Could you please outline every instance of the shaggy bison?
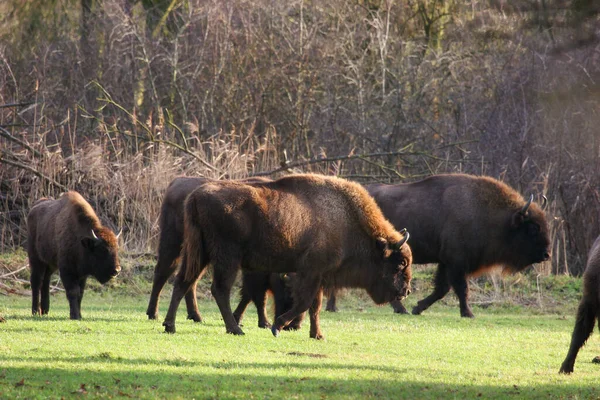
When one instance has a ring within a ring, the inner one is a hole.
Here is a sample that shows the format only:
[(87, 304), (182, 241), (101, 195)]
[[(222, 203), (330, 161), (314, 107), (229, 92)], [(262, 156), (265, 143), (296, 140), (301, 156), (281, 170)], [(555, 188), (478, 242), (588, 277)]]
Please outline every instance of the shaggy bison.
[(31, 271), (32, 307), (32, 314), (47, 314), (49, 310), (49, 288), (51, 275), (58, 269), (69, 302), (71, 319), (81, 319), (80, 308), (87, 278), (91, 275), (104, 284), (117, 275), (121, 270), (117, 254), (118, 250), (117, 238), (112, 231), (102, 225), (91, 206), (77, 192), (69, 191), (56, 200), (50, 199), (41, 199), (34, 204), (28, 216), (28, 237), (27, 248)]
[(583, 296), (579, 304), (576, 320), (568, 353), (560, 368), (560, 373), (571, 374), (574, 369), (574, 364), (579, 350), (588, 339), (594, 328), (596, 319), (600, 319), (600, 237), (598, 237), (589, 252), (588, 259), (585, 271), (583, 275)]
[[(515, 272), (522, 270), (534, 263), (548, 260), (550, 256), (550, 242), (544, 213), (531, 197), (526, 203), (521, 195), (507, 185), (490, 177), (458, 174), (432, 176), (418, 182), (392, 185), (373, 184), (366, 187), (385, 215), (396, 228), (405, 226), (411, 233), (411, 246), (414, 264), (439, 263), (435, 275), (433, 293), (419, 302), (412, 310), (412, 314), (420, 314), (434, 303), (444, 297), (452, 287), (459, 300), (461, 317), (474, 317), (468, 303), (468, 277), (476, 276), (495, 266), (503, 265), (506, 271)], [(400, 301), (391, 303), (396, 313), (407, 313)], [(327, 305), (328, 309), (335, 307), (335, 296), (331, 296)]]
[[(161, 292), (166, 282), (177, 270), (181, 247), (183, 242), (184, 216), (184, 201), (188, 195), (203, 184), (212, 181), (206, 178), (196, 177), (180, 177), (175, 179), (169, 184), (162, 203), (159, 221), (160, 232), (159, 236), (158, 259), (155, 269), (151, 295), (146, 313), (149, 319), (156, 319), (158, 314), (158, 303)], [(289, 291), (279, 275), (261, 272), (245, 272), (243, 276), (241, 294), (241, 301), (234, 314), (235, 318), (239, 322), (249, 302), (253, 301), (256, 306), (258, 314), (258, 327), (267, 328), (271, 326), (266, 315), (266, 296), (268, 291), (272, 292), (275, 299), (276, 311), (285, 310), (286, 298), (290, 296), (284, 291)], [(185, 295), (188, 318), (200, 323), (201, 317), (197, 306), (196, 295), (196, 282)], [(247, 183), (270, 181), (264, 178), (251, 178), (243, 181)], [(299, 328), (300, 320), (293, 327)]]
[(175, 332), (175, 319), (178, 306), (185, 293), (204, 272), (208, 264), (213, 264), (213, 281), (211, 290), (221, 312), (228, 333), (243, 335), (230, 309), (230, 291), (239, 267), (247, 271), (296, 272), (293, 288), (294, 307), (275, 319), (272, 330), (275, 336), (296, 317), (310, 307), (310, 337), (319, 339), (323, 337), (318, 323), (323, 288), (351, 286), (365, 288), (376, 303), (380, 304), (405, 297), (410, 289), (412, 255), (406, 241), (409, 236), (398, 233), (384, 217), (374, 201), (360, 185), (342, 179), (317, 175), (293, 175), (270, 182), (249, 185), (238, 182), (208, 182), (188, 196), (185, 206), (185, 229), (182, 267), (177, 275), (170, 305), (164, 323), (166, 332)]

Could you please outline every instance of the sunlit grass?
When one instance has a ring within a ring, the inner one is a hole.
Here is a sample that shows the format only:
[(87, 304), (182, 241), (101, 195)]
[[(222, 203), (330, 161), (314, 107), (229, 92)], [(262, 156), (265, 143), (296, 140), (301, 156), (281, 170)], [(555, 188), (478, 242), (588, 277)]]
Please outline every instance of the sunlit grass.
[[(322, 324), (326, 341), (309, 340), (306, 324), (299, 332), (284, 332), (278, 339), (256, 326), (256, 313), (250, 307), (244, 321), (245, 337), (227, 335), (216, 305), (210, 301), (201, 301), (200, 306), (205, 322), (199, 325), (185, 319), (184, 306), (179, 311), (176, 335), (164, 334), (160, 321), (148, 321), (145, 316), (146, 296), (116, 296), (106, 292), (86, 294), (82, 306), (83, 321), (70, 321), (63, 292), (52, 296), (50, 316), (41, 318), (30, 316), (30, 298), (16, 296), (4, 297), (0, 310), (8, 320), (0, 326), (0, 398), (57, 398), (84, 395), (88, 397), (183, 398), (469, 398), (477, 397), (572, 398), (595, 398), (600, 396), (597, 380), (600, 367), (589, 362), (600, 350), (598, 339), (593, 337), (580, 353), (573, 376), (561, 376), (557, 372), (570, 340), (573, 306), (563, 315), (532, 315), (525, 309), (504, 313), (475, 308), (477, 319), (460, 319), (455, 307), (438, 305), (419, 317), (392, 314), (391, 308), (359, 305), (347, 297), (341, 305), (344, 311), (336, 314), (322, 313)], [(163, 315), (167, 305), (165, 300), (161, 306)]]

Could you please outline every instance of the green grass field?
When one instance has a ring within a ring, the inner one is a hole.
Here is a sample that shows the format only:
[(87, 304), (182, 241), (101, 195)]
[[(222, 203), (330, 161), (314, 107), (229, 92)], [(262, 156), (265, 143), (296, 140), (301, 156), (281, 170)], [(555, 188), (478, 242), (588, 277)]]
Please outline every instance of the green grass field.
[[(322, 326), (327, 340), (317, 341), (308, 338), (308, 320), (299, 332), (283, 332), (278, 339), (256, 326), (256, 313), (251, 304), (244, 320), (245, 337), (227, 335), (215, 302), (202, 300), (200, 306), (205, 322), (199, 325), (185, 319), (184, 306), (179, 309), (176, 335), (163, 334), (161, 321), (146, 320), (147, 295), (127, 296), (105, 290), (85, 294), (82, 307), (83, 321), (70, 321), (64, 292), (52, 295), (50, 316), (33, 318), (30, 314), (30, 298), (21, 296), (2, 296), (0, 310), (8, 321), (0, 326), (0, 398), (262, 398), (431, 398), (560, 398), (583, 399), (600, 398), (600, 365), (590, 363), (600, 351), (600, 343), (595, 332), (578, 357), (573, 376), (564, 376), (557, 373), (567, 350), (573, 325), (574, 303), (565, 308), (564, 314), (546, 314), (523, 307), (474, 307), (477, 319), (460, 319), (457, 307), (439, 304), (420, 316), (394, 315), (389, 307), (378, 307), (346, 297), (340, 301), (341, 313), (322, 313)], [(160, 318), (164, 317), (169, 293), (164, 293)], [(419, 297), (413, 297), (407, 304), (412, 305)]]

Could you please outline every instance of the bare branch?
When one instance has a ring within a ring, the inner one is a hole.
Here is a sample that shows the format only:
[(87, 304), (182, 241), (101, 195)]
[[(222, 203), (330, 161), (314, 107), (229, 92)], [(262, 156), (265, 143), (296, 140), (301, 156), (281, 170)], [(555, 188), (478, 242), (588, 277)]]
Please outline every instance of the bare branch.
[(57, 187), (64, 191), (68, 191), (68, 188), (51, 178), (44, 175), (40, 172), (36, 170), (29, 166), (23, 164), (19, 162), (10, 160), (6, 158), (6, 154), (0, 154), (0, 163), (8, 164), (13, 166), (30, 172), (44, 180)]
[(4, 137), (9, 140), (14, 142), (20, 145), (29, 151), (34, 155), (37, 157), (41, 157), (42, 155), (41, 153), (30, 146), (30, 145), (23, 141), (11, 135), (10, 132), (1, 126), (0, 127), (0, 136)]

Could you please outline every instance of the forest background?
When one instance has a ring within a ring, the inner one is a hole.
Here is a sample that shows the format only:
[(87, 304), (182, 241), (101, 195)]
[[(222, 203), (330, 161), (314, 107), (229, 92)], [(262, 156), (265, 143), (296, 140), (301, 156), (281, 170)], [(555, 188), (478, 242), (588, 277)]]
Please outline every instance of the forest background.
[(336, 175), (361, 182), (408, 182), (436, 173), (459, 172), (490, 175), (509, 183), (525, 196), (547, 196), (553, 248), (553, 260), (535, 267), (536, 274), (581, 274), (589, 247), (600, 232), (600, 4), (591, 0), (331, 0), (326, 2), (306, 0), (61, 0), (35, 1), (7, 0), (0, 3), (0, 253), (22, 247), (26, 238), (26, 215), (33, 202), (44, 195), (56, 197), (68, 188), (82, 192), (104, 221), (116, 231), (122, 228), (125, 252), (155, 253), (160, 203), (168, 183), (178, 175), (199, 175), (215, 178), (240, 178), (253, 175), (278, 176), (287, 172), (310, 171)]

